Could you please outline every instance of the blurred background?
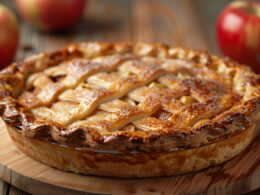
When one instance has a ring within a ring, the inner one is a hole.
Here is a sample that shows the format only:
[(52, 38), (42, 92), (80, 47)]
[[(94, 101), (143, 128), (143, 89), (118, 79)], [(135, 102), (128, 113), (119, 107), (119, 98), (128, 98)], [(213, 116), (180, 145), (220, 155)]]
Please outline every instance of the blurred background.
[(87, 0), (83, 12), (82, 17), (76, 25), (65, 31), (57, 33), (44, 32), (37, 29), (23, 20), (18, 12), (14, 0), (1, 0), (0, 3), (9, 8), (15, 13), (19, 20), (20, 40), (15, 60), (21, 60), (30, 55), (43, 51), (56, 49), (62, 47), (68, 43), (82, 41), (107, 41), (111, 42), (126, 41), (138, 41), (163, 42), (173, 46), (181, 46), (206, 50), (216, 54), (220, 54), (218, 47), (216, 43), (215, 28), (216, 20), (222, 9), (231, 1), (225, 0), (157, 0)]
[[(26, 57), (44, 51), (59, 49), (69, 43), (83, 41), (105, 41), (112, 42), (135, 41), (162, 42), (172, 46), (180, 46), (204, 50), (211, 52), (218, 55), (223, 55), (218, 45), (216, 29), (218, 17), (225, 7), (232, 1), (230, 0), (85, 0), (0, 0), (0, 4), (10, 9), (11, 14), (0, 8), (0, 69), (13, 61), (21, 61)], [(252, 16), (255, 10), (250, 6), (246, 12), (250, 13), (254, 20), (258, 20), (259, 26), (259, 31), (254, 30), (252, 25), (247, 31), (252, 39), (247, 39), (247, 43), (255, 49), (255, 53), (260, 60), (260, 5), (258, 12), (258, 19)], [(27, 194), (0, 180), (0, 192), (6, 192), (6, 194)], [(234, 26), (239, 23), (234, 16), (227, 28)], [(73, 3), (62, 10), (61, 5), (55, 4), (62, 2)], [(228, 50), (243, 48), (247, 50), (247, 47), (235, 47), (231, 44), (226, 44), (229, 46)], [(238, 39), (234, 34), (230, 43), (233, 41), (235, 46)], [(65, 26), (58, 30), (53, 28), (59, 27), (63, 21)], [(10, 54), (10, 57), (1, 63), (1, 59)], [(17, 26), (17, 22), (13, 22), (11, 15), (19, 21)], [(9, 45), (10, 45), (10, 51), (4, 53)], [(225, 32), (222, 36), (225, 44)], [(37, 5), (31, 2), (42, 2)], [(244, 50), (240, 51), (244, 53), (251, 53)], [(241, 29), (237, 28), (237, 32), (242, 31)], [(40, 11), (44, 16), (39, 16)], [(9, 53), (15, 53), (14, 57)], [(47, 24), (42, 24), (44, 20)], [(236, 56), (241, 56), (239, 52)]]

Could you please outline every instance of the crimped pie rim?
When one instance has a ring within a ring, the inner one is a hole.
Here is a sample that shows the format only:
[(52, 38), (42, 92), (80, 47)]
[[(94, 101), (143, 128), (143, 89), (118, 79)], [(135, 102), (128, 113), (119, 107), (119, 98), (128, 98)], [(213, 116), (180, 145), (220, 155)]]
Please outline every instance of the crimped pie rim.
[[(145, 151), (162, 150), (167, 150), (176, 147), (174, 144), (166, 147), (163, 144), (158, 147), (158, 142), (167, 142), (167, 138), (173, 137), (188, 141), (191, 139), (201, 139), (198, 143), (191, 147), (196, 147), (215, 142), (229, 136), (236, 134), (249, 127), (259, 119), (260, 91), (259, 85), (260, 81), (259, 76), (251, 72), (249, 68), (235, 63), (231, 60), (218, 57), (199, 50), (195, 50), (179, 48), (172, 48), (160, 43), (145, 43), (139, 42), (135, 43), (131, 42), (127, 43), (84, 42), (72, 44), (58, 51), (41, 53), (26, 59), (22, 62), (15, 63), (9, 66), (0, 72), (0, 110), (1, 116), (7, 124), (15, 128), (20, 127), (24, 136), (31, 138), (35, 138), (47, 141), (53, 141), (64, 144), (76, 146), (87, 146), (94, 149), (137, 150)], [(67, 58), (84, 53), (85, 56), (90, 57), (108, 54), (121, 54), (127, 52), (131, 52), (137, 55), (144, 56), (156, 56), (192, 60), (200, 63), (206, 66), (211, 63), (215, 63), (218, 65), (224, 65), (230, 70), (243, 71), (242, 79), (246, 81), (245, 88), (247, 92), (246, 100), (242, 100), (241, 104), (221, 114), (211, 123), (204, 123), (193, 129), (188, 133), (180, 131), (174, 132), (160, 132), (156, 134), (151, 133), (145, 137), (132, 136), (131, 132), (123, 133), (118, 132), (112, 133), (110, 138), (98, 134), (87, 128), (85, 129), (79, 128), (69, 129), (51, 122), (37, 119), (25, 108), (19, 104), (18, 100), (14, 97), (21, 89), (26, 75), (33, 69), (42, 70), (46, 68), (44, 64), (48, 61), (48, 63), (56, 60), (60, 57)], [(211, 136), (207, 137), (208, 132), (215, 132), (216, 138)]]

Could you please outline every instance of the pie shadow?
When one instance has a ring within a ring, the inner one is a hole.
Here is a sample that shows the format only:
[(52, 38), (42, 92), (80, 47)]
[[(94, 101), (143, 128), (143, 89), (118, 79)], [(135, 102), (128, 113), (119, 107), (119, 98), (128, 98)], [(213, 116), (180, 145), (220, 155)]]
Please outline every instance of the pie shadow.
[[(104, 33), (112, 32), (113, 31), (117, 31), (122, 27), (122, 23), (118, 20), (108, 21), (101, 20), (94, 18), (82, 18), (77, 24), (70, 28), (69, 29), (55, 32), (51, 32), (38, 30), (36, 28), (37, 33), (38, 33), (43, 36), (57, 37), (67, 39), (65, 38), (74, 37), (77, 39), (79, 37), (86, 37), (96, 35), (96, 37), (101, 34)], [(81, 40), (76, 40), (79, 41)]]

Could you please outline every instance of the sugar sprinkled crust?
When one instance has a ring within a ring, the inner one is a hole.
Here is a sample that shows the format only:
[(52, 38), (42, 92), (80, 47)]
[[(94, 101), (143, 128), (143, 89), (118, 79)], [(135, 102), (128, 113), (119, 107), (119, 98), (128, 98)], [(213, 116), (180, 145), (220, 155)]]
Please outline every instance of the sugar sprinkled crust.
[(90, 43), (78, 43), (72, 44), (59, 51), (42, 53), (28, 58), (22, 62), (15, 63), (0, 72), (0, 108), (1, 116), (8, 125), (20, 129), (25, 137), (36, 138), (47, 142), (51, 141), (74, 146), (86, 146), (94, 149), (127, 151), (131, 150), (148, 151), (160, 150), (168, 151), (174, 148), (193, 148), (220, 141), (243, 131), (259, 120), (260, 87), (260, 77), (250, 71), (247, 67), (237, 64), (229, 59), (224, 59), (201, 51), (179, 48), (171, 48), (163, 44), (139, 43), (107, 43), (94, 42)]

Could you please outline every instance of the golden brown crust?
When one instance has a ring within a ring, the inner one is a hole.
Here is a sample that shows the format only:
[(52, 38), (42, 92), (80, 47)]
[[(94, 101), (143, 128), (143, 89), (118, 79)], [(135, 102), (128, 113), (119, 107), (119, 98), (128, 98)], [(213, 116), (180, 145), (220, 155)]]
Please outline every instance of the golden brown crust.
[(127, 178), (149, 177), (177, 175), (180, 174), (197, 171), (211, 166), (219, 164), (231, 159), (242, 151), (247, 147), (254, 136), (255, 124), (240, 133), (222, 141), (196, 148), (184, 150), (179, 150), (168, 152), (158, 152), (146, 153), (142, 152), (136, 153), (123, 153), (110, 151), (97, 151), (82, 147), (78, 148), (72, 148), (63, 146), (58, 144), (43, 142), (39, 140), (24, 137), (21, 133), (8, 125), (8, 131), (10, 136), (18, 148), (31, 157), (53, 167), (67, 171), (72, 171), (78, 173), (90, 174), (103, 176)]
[[(170, 48), (162, 44), (134, 43), (118, 43), (114, 44), (93, 42), (95, 43), (80, 43), (72, 44), (59, 51), (40, 54), (29, 58), (22, 62), (13, 64), (0, 72), (0, 113), (5, 122), (12, 127), (19, 128), (26, 137), (76, 146), (87, 146), (94, 149), (113, 150), (167, 151), (177, 147), (196, 147), (216, 142), (236, 134), (248, 128), (260, 118), (259, 106), (260, 100), (259, 76), (251, 72), (247, 67), (239, 65), (228, 59), (223, 59), (201, 51), (178, 48)], [(103, 88), (93, 89), (93, 85), (104, 84), (110, 84)], [(115, 69), (120, 72), (119, 79), (117, 73), (107, 74)], [(98, 117), (108, 118), (106, 120), (96, 121)], [(63, 111), (61, 116), (58, 111), (62, 106)], [(82, 101), (82, 97), (87, 97), (88, 101)], [(28, 91), (22, 91), (25, 85)], [(31, 91), (32, 84), (36, 89)], [(88, 77), (87, 83), (82, 82)], [(98, 107), (98, 111), (94, 110)]]

